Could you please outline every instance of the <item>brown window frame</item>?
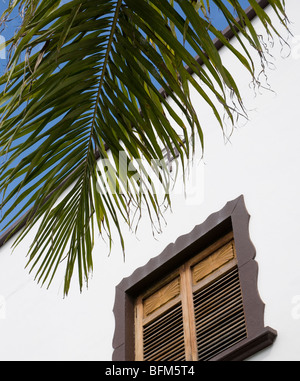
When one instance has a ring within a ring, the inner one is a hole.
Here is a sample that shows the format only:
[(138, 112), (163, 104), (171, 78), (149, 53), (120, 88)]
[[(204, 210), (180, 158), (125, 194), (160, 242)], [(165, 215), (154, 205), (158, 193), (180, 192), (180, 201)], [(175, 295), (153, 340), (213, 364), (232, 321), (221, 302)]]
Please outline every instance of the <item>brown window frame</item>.
[(235, 244), (236, 259), (242, 293), (247, 333), (247, 337), (239, 342), (210, 359), (210, 361), (238, 361), (243, 360), (273, 343), (278, 333), (274, 329), (264, 326), (264, 304), (261, 299), (257, 287), (258, 265), (255, 259), (256, 251), (249, 235), (249, 221), (250, 217), (245, 206), (244, 197), (240, 196), (236, 199), (227, 203), (221, 210), (213, 214), (204, 222), (196, 227), (189, 233), (178, 238), (175, 243), (170, 244), (160, 255), (151, 259), (146, 265), (139, 268), (129, 277), (123, 279), (116, 288), (116, 294), (114, 310), (115, 322), (115, 332), (113, 340), (113, 361), (135, 361), (136, 336), (135, 331), (135, 308), (137, 299), (149, 288), (163, 279), (166, 275), (171, 273), (193, 259), (197, 254), (206, 250), (212, 245), (223, 237), (232, 233)]

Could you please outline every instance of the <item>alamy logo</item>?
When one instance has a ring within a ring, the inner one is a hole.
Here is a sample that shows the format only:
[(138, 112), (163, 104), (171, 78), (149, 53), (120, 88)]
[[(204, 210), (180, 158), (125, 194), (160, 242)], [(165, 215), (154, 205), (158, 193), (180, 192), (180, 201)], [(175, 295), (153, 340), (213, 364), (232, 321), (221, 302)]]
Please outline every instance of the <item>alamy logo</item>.
[[(186, 205), (200, 205), (204, 200), (204, 165), (192, 165), (188, 169), (187, 177), (188, 181), (186, 188), (181, 181), (176, 181), (176, 177), (179, 175), (181, 163), (178, 158), (173, 158), (171, 164), (170, 160), (160, 159), (153, 159), (150, 163), (142, 159), (129, 160), (125, 151), (120, 151), (118, 165), (114, 165), (109, 159), (102, 159), (98, 160), (97, 165), (98, 180), (97, 187), (99, 193), (104, 194), (109, 193), (113, 195), (123, 193), (133, 195), (147, 195), (151, 192), (163, 198), (167, 195), (184, 195), (185, 199)], [(170, 170), (170, 163), (172, 166), (172, 170)], [(126, 181), (129, 177), (130, 181)]]
[(4, 37), (5, 36), (0, 35), (0, 59), (6, 59), (6, 41)]

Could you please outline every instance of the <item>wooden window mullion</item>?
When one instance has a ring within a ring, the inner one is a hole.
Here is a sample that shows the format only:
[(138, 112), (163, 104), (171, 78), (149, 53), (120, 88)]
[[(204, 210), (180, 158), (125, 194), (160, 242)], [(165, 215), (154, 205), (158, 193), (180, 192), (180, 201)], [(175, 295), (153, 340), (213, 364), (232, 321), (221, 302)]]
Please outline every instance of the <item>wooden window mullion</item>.
[(186, 361), (198, 361), (198, 354), (196, 338), (196, 330), (194, 313), (193, 300), (192, 280), (192, 276), (190, 266), (186, 265), (183, 265), (180, 270), (181, 285), (182, 295), (181, 293), (182, 300), (183, 320), (185, 344)]
[(142, 361), (144, 360), (143, 349), (143, 301), (141, 296), (137, 299), (135, 309), (135, 360), (138, 361)]

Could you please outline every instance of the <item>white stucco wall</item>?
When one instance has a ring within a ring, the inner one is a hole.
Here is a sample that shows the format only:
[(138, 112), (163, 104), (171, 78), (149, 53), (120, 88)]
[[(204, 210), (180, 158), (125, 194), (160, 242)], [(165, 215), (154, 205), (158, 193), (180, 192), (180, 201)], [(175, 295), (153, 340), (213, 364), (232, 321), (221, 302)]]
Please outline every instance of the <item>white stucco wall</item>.
[[(274, 345), (251, 357), (256, 360), (300, 360), (300, 237), (299, 233), (300, 209), (300, 182), (299, 178), (300, 154), (300, 5), (299, 0), (288, 0), (287, 12), (292, 22), (291, 27), (295, 38), (290, 40), (292, 51), (288, 58), (284, 58), (279, 44), (271, 52), (276, 58), (274, 70), (268, 70), (268, 81), (275, 92), (265, 91), (256, 96), (249, 86), (250, 78), (246, 76), (239, 66), (234, 67), (226, 50), (221, 51), (224, 62), (230, 62), (230, 69), (236, 73), (249, 111), (249, 121), (240, 123), (233, 133), (229, 143), (225, 144), (220, 128), (207, 108), (195, 96), (195, 105), (200, 114), (205, 133), (205, 147), (204, 164), (195, 159), (197, 178), (193, 177), (188, 190), (196, 191), (195, 198), (192, 191), (187, 201), (182, 194), (174, 195), (173, 213), (166, 213), (167, 224), (163, 233), (154, 239), (147, 221), (142, 221), (136, 238), (132, 233), (127, 236), (127, 256), (124, 262), (121, 250), (117, 243), (113, 248), (111, 255), (107, 257), (107, 247), (100, 238), (96, 241), (94, 274), (88, 289), (79, 294), (75, 280), (69, 296), (63, 300), (63, 278), (58, 276), (50, 289), (39, 288), (24, 268), (26, 251), (30, 242), (31, 236), (11, 254), (11, 242), (0, 248), (0, 360), (110, 360), (112, 353), (112, 341), (114, 330), (114, 319), (112, 311), (115, 294), (115, 286), (126, 276), (158, 254), (179, 236), (192, 230), (194, 226), (201, 223), (212, 213), (221, 209), (227, 202), (243, 194), (250, 216), (250, 236), (256, 248), (259, 267), (259, 289), (262, 300), (266, 303), (265, 324), (279, 331)], [(254, 28), (261, 28), (256, 18), (253, 22)]]

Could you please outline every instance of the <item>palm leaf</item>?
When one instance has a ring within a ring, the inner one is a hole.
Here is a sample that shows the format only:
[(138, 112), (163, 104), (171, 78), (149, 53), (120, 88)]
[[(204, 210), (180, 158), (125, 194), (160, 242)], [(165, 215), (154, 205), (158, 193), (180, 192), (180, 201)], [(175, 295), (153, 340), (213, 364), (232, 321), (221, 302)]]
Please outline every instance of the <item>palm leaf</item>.
[[(111, 248), (115, 230), (124, 250), (123, 228), (124, 222), (132, 228), (136, 227), (135, 220), (139, 221), (144, 204), (154, 225), (162, 218), (162, 203), (170, 206), (171, 200), (169, 196), (170, 176), (164, 161), (164, 149), (179, 156), (183, 170), (194, 152), (196, 137), (204, 150), (204, 139), (200, 122), (190, 99), (189, 88), (191, 84), (210, 107), (223, 129), (223, 120), (216, 104), (220, 103), (230, 119), (234, 122), (235, 111), (227, 100), (228, 88), (242, 105), (242, 99), (232, 74), (223, 64), (221, 57), (212, 40), (214, 33), (255, 80), (255, 67), (249, 50), (238, 34), (242, 35), (263, 58), (263, 47), (245, 12), (238, 1), (227, 1), (237, 12), (239, 23), (223, 1), (143, 0), (71, 0), (64, 4), (57, 0), (45, 1), (14, 0), (10, 2), (1, 19), (4, 23), (17, 7), (23, 8), (23, 20), (15, 35), (8, 43), (11, 52), (7, 71), (0, 79), (2, 90), (0, 96), (0, 155), (5, 159), (0, 169), (0, 191), (3, 195), (1, 206), (5, 211), (2, 217), (9, 227), (17, 216), (26, 213), (26, 224), (14, 244), (19, 244), (37, 223), (37, 232), (29, 251), (28, 267), (35, 272), (38, 281), (50, 285), (57, 270), (63, 261), (66, 266), (64, 291), (67, 295), (76, 264), (81, 289), (93, 268), (94, 221), (101, 235), (107, 234)], [(215, 4), (225, 17), (240, 43), (241, 50), (234, 48), (212, 24), (209, 17), (211, 3)], [(278, 34), (266, 12), (254, 1), (250, 1), (268, 33)], [(284, 1), (269, 0), (280, 20), (285, 21)], [(177, 113), (170, 106), (166, 96), (174, 101), (181, 113)], [(159, 199), (154, 183), (164, 189), (163, 197)], [(199, 56), (205, 67), (194, 56), (190, 49)], [(184, 66), (188, 65), (200, 82)], [(165, 89), (163, 94), (157, 84)], [(127, 171), (130, 162), (132, 171)]]

